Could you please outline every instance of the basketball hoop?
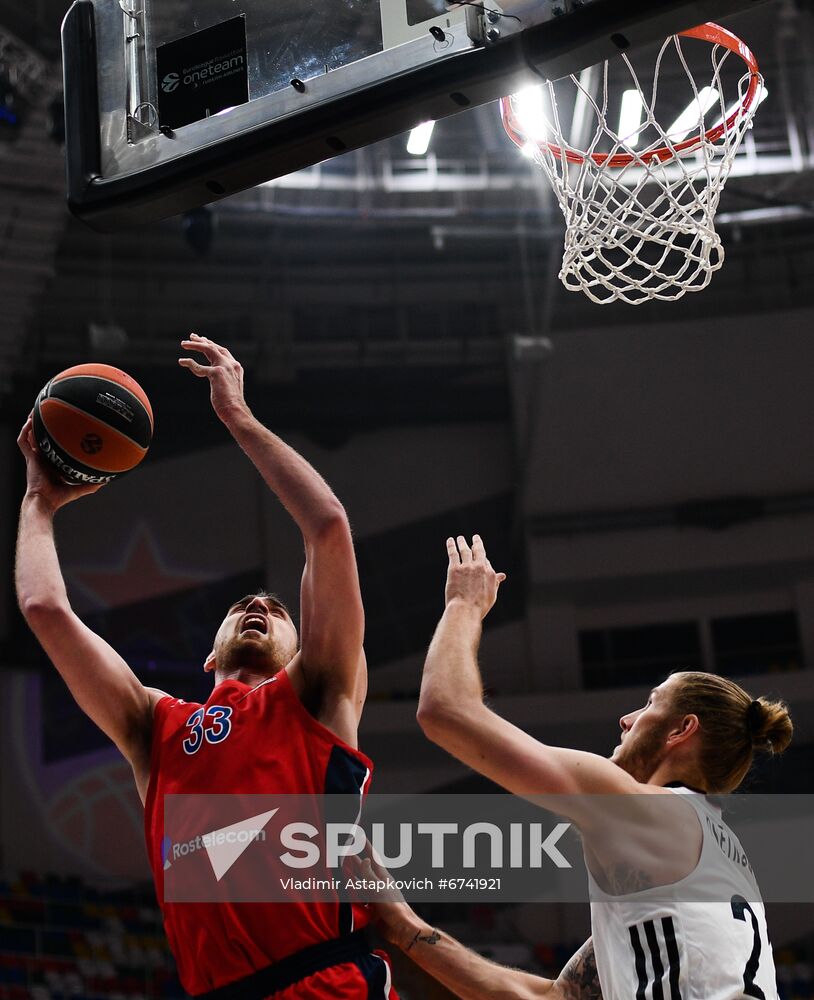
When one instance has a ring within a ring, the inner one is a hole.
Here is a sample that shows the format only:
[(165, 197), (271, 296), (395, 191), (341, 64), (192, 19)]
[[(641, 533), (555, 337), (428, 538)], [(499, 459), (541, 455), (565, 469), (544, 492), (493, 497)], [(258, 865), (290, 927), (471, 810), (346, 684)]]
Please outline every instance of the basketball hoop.
[[(676, 300), (687, 292), (704, 289), (724, 261), (724, 250), (714, 225), (715, 213), (737, 149), (752, 121), (763, 94), (763, 82), (754, 56), (743, 42), (724, 28), (709, 22), (666, 39), (658, 52), (649, 100), (627, 55), (621, 54), (626, 90), (639, 105), (640, 116), (625, 136), (609, 123), (609, 106), (620, 102), (609, 98), (609, 62), (603, 63), (598, 94), (592, 93), (584, 74), (569, 77), (577, 93), (570, 123), (557, 103), (554, 82), (543, 85), (549, 108), (540, 108), (539, 127), (530, 130), (523, 117), (517, 94), (500, 100), (502, 123), (509, 137), (542, 168), (552, 185), (566, 220), (565, 246), (560, 278), (567, 289), (582, 292), (601, 305), (617, 300), (636, 305), (653, 299)], [(669, 53), (689, 83), (690, 104), (672, 126), (663, 127), (655, 117), (660, 79)], [(685, 37), (712, 44), (713, 85), (699, 90), (681, 45)], [(593, 116), (593, 135), (582, 149), (577, 135), (570, 143), (563, 129)], [(724, 72), (725, 63), (733, 54), (745, 62), (746, 70), (733, 83)], [(619, 80), (612, 80), (611, 95), (619, 92)], [(706, 117), (714, 114), (713, 125), (705, 127)], [(730, 104), (724, 92), (729, 83)]]

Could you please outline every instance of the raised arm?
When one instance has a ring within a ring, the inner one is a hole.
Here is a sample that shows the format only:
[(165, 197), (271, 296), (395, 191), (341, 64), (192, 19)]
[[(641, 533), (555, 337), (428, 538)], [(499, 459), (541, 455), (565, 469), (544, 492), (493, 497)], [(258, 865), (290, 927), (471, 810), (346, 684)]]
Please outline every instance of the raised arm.
[(145, 688), (119, 654), (80, 620), (71, 608), (59, 564), (54, 535), (54, 515), (62, 506), (97, 490), (100, 486), (68, 486), (60, 481), (37, 451), (30, 416), (17, 439), (27, 465), (27, 488), (21, 507), (16, 555), (15, 578), (18, 603), (24, 617), (47, 654), (65, 681), (78, 705), (116, 745), (133, 766), (140, 792), (146, 791), (149, 737), (153, 703), (157, 694)]
[[(495, 572), (488, 560), (481, 538), (475, 535), (471, 549), (464, 538), (446, 540), (449, 559), (445, 597), (446, 605), (426, 658), (419, 701), (418, 720), (427, 737), (466, 764), (508, 790), (527, 797), (546, 795), (571, 796), (639, 791), (645, 788), (613, 763), (595, 754), (542, 744), (489, 709), (484, 703), (477, 657), (483, 619), (494, 604), (503, 575)], [(577, 798), (560, 801), (556, 810), (578, 822), (587, 820)]]
[(306, 558), (301, 590), (301, 649), (296, 666), (312, 694), (318, 695), (322, 714), (333, 719), (339, 702), (358, 720), (366, 691), (366, 672), (362, 649), (364, 616), (349, 520), (342, 505), (320, 474), (298, 453), (254, 418), (243, 397), (243, 368), (226, 349), (205, 338), (193, 334), (181, 344), (185, 350), (201, 352), (207, 360), (206, 366), (186, 356), (178, 362), (199, 377), (208, 377), (212, 404), (216, 413), (301, 530)]

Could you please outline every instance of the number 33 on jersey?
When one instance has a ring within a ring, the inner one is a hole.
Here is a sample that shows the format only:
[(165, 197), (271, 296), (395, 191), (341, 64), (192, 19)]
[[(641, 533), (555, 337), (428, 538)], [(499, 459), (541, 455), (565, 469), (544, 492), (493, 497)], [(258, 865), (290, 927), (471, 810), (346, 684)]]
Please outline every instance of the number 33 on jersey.
[(200, 707), (192, 713), (187, 721), (188, 736), (181, 742), (185, 753), (191, 755), (197, 752), (205, 741), (212, 744), (220, 743), (228, 737), (232, 727), (231, 718), (233, 710), (230, 706), (211, 705)]

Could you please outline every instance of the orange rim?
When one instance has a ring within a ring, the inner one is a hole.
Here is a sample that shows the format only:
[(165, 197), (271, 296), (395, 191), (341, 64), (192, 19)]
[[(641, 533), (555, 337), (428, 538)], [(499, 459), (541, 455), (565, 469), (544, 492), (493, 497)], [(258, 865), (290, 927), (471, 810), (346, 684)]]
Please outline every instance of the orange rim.
[[(681, 37), (697, 38), (726, 48), (743, 59), (750, 71), (749, 85), (740, 106), (725, 120), (705, 132), (705, 140), (715, 143), (731, 128), (742, 113), (750, 110), (756, 98), (761, 82), (757, 61), (753, 53), (736, 35), (719, 25), (709, 22), (679, 33)], [(584, 163), (588, 155), (543, 141), (534, 142), (526, 137), (520, 128), (511, 106), (511, 97), (500, 98), (501, 119), (505, 130), (514, 143), (521, 149), (529, 143), (576, 164)], [(700, 137), (694, 136), (671, 147), (664, 146), (647, 152), (647, 162), (656, 159), (661, 162), (672, 159), (676, 154), (694, 149), (701, 145)], [(590, 157), (596, 165), (617, 168), (645, 162), (642, 157), (629, 153), (591, 153)]]

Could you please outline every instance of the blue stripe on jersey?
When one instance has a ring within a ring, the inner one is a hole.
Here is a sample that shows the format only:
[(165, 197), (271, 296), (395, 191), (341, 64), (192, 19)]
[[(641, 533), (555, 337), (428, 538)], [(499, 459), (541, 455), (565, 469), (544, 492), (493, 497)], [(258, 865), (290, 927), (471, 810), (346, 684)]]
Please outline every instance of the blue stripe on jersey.
[[(325, 795), (342, 795), (348, 798), (330, 802), (330, 818), (331, 822), (357, 823), (361, 810), (361, 794), (368, 775), (368, 768), (359, 759), (343, 747), (335, 745), (332, 749), (325, 775)], [(353, 910), (350, 903), (340, 902), (338, 909), (338, 921), (337, 934), (342, 935), (350, 933), (354, 930)]]
[(371, 953), (355, 961), (368, 987), (367, 994), (367, 1000), (388, 1000), (390, 985), (390, 972), (387, 963), (380, 957)]
[(343, 747), (335, 745), (332, 749), (325, 775), (325, 794), (351, 794), (358, 795), (362, 790), (367, 774), (367, 768), (360, 760)]

